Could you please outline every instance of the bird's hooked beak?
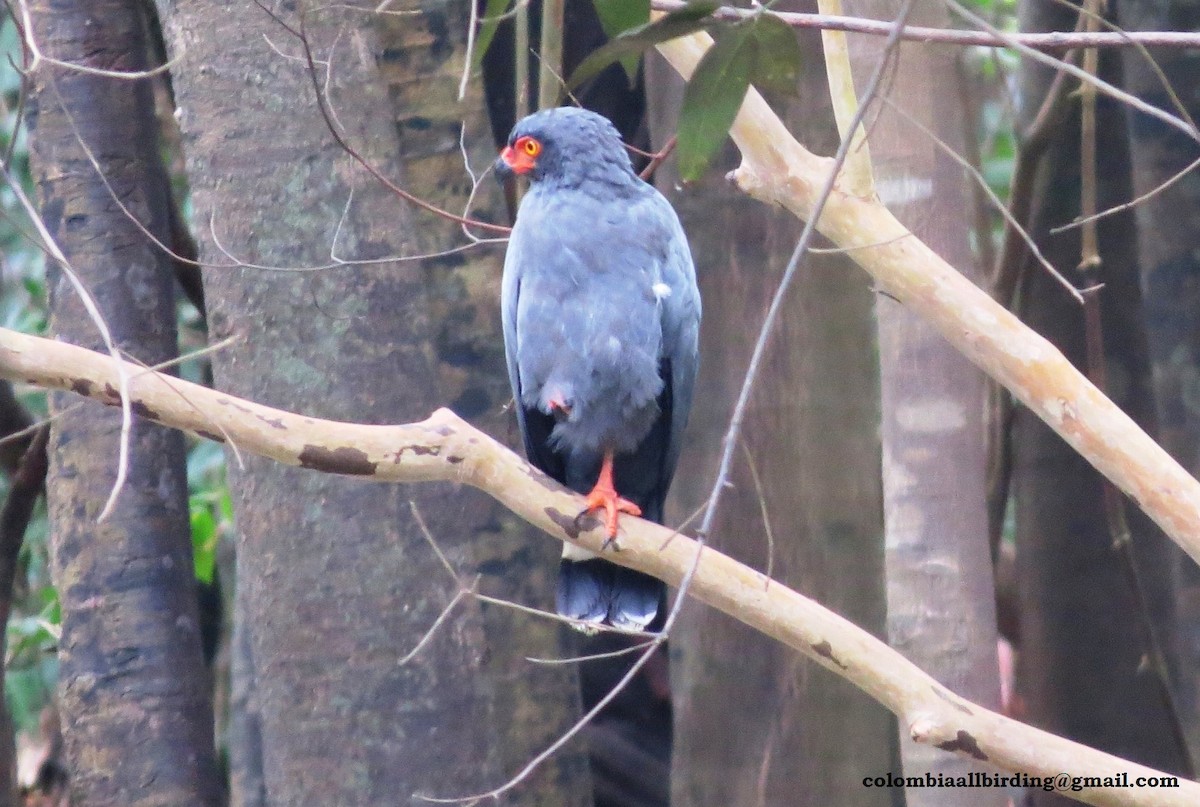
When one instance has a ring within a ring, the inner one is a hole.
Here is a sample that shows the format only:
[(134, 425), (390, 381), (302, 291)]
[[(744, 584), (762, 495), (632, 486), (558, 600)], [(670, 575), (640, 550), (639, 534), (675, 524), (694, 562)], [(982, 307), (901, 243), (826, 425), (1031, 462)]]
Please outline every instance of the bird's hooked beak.
[(525, 174), (533, 170), (536, 166), (536, 159), (530, 156), (523, 151), (519, 151), (510, 146), (506, 146), (502, 151), (494, 166), (497, 178), (502, 184), (515, 175)]

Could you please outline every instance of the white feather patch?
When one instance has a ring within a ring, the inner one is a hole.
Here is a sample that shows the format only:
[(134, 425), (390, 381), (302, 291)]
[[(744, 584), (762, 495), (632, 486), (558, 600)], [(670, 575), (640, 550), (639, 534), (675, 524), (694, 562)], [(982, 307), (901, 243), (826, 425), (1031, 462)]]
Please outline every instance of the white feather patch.
[(584, 561), (599, 557), (600, 556), (573, 543), (565, 542), (562, 557), (567, 560), (577, 562)]
[(670, 296), (672, 292), (671, 287), (665, 283), (660, 282), (652, 285), (652, 290), (656, 298), (660, 300), (664, 299)]

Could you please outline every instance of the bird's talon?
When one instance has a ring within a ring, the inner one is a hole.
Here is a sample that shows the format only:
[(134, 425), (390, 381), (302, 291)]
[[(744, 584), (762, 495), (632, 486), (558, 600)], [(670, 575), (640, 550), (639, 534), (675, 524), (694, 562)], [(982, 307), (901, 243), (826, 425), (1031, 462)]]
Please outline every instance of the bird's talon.
[[(575, 516), (573, 523), (576, 529), (589, 530), (598, 525), (599, 521), (593, 517), (593, 510), (586, 507)], [(590, 520), (591, 524), (584, 524), (585, 520)]]

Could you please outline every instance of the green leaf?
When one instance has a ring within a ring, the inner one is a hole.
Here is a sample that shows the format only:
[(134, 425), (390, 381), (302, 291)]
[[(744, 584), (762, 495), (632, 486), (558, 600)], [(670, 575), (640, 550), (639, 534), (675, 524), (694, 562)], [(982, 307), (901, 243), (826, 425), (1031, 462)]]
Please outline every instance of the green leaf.
[(208, 505), (193, 505), (190, 515), (195, 573), (196, 579), (204, 583), (212, 583), (218, 537), (217, 523)]
[(37, 730), (41, 712), (49, 698), (50, 694), (44, 680), (41, 670), (35, 667), (20, 669), (10, 669), (5, 677), (4, 692), (9, 713), (16, 727), (23, 732), (32, 732)]
[(488, 0), (481, 18), (479, 30), (476, 38), (472, 64), (472, 69), (478, 69), (495, 36), (501, 18), (509, 4), (509, 0)]
[[(650, 0), (594, 0), (594, 5), (602, 26), (608, 39), (612, 40), (634, 28), (645, 25), (649, 22), (650, 8)], [(631, 84), (636, 80), (638, 66), (640, 61), (640, 54), (629, 54), (619, 60), (628, 77)]]
[(596, 11), (606, 35), (611, 39), (615, 38), (633, 28), (646, 25), (649, 21), (650, 10), (651, 6), (650, 0), (594, 0)]
[(756, 47), (751, 35), (753, 28), (752, 23), (738, 23), (725, 31), (705, 54), (685, 88), (678, 125), (677, 154), (680, 175), (686, 181), (696, 180), (703, 174), (711, 160), (723, 143), (736, 116), (749, 85)]
[(778, 17), (768, 14), (760, 14), (754, 20), (752, 34), (756, 44), (754, 62), (751, 73), (751, 82), (761, 90), (791, 96), (796, 96), (802, 63), (801, 50), (794, 31)]
[(627, 30), (590, 54), (573, 72), (568, 83), (568, 89), (575, 89), (583, 82), (599, 73), (610, 64), (629, 56), (639, 56), (645, 50), (659, 43), (704, 29), (714, 23), (710, 16), (720, 4), (709, 0), (694, 0), (686, 6), (655, 21)]

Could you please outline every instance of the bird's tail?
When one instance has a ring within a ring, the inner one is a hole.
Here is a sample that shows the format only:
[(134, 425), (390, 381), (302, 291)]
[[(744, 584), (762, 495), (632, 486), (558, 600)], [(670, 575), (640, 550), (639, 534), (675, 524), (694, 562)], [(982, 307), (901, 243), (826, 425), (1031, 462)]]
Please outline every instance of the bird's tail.
[(560, 615), (581, 622), (584, 629), (589, 625), (607, 625), (628, 630), (655, 630), (660, 627), (665, 614), (666, 586), (663, 582), (647, 574), (615, 564), (603, 559), (571, 560), (564, 557), (560, 565), (557, 595), (557, 610)]

